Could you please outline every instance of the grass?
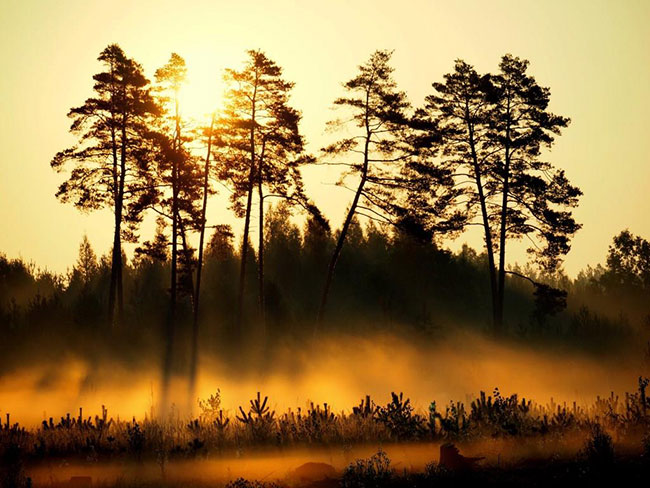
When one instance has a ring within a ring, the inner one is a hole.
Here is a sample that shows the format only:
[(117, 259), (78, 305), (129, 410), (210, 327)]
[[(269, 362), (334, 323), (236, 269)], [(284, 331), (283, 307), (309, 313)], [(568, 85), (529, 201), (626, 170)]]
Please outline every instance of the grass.
[(513, 395), (504, 397), (496, 388), (491, 396), (482, 392), (468, 404), (453, 402), (441, 409), (433, 401), (426, 412), (417, 412), (403, 394), (392, 393), (389, 404), (377, 405), (368, 395), (347, 412), (333, 412), (328, 404), (309, 404), (306, 409), (299, 408), (279, 414), (270, 408), (268, 398), (258, 393), (247, 407), (241, 406), (234, 416), (221, 409), (219, 393), (200, 403), (201, 413), (197, 418), (182, 418), (173, 412), (163, 419), (149, 417), (126, 420), (110, 418), (107, 409), (103, 407), (101, 415), (85, 416), (80, 408), (78, 415), (67, 414), (56, 420), (50, 418), (37, 427), (28, 428), (12, 422), (8, 413), (0, 429), (0, 454), (17, 451), (26, 460), (70, 456), (97, 459), (125, 456), (154, 459), (163, 455), (168, 458), (205, 456), (214, 453), (245, 448), (360, 444), (369, 443), (423, 441), (468, 441), (482, 438), (560, 436), (575, 432), (590, 433), (597, 427), (615, 435), (617, 439), (634, 436), (641, 438), (650, 430), (650, 400), (646, 395), (648, 379), (640, 378), (637, 392), (626, 393), (624, 399), (613, 394), (604, 398), (599, 397), (589, 406), (552, 402), (544, 405)]

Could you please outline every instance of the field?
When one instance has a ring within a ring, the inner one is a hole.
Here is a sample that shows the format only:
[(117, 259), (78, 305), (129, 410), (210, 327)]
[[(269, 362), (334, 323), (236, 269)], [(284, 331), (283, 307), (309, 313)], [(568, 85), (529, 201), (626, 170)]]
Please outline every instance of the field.
[[(605, 476), (640, 478), (650, 470), (650, 400), (646, 395), (648, 378), (638, 377), (638, 391), (596, 399), (591, 405), (539, 403), (513, 395), (503, 397), (497, 388), (491, 395), (481, 392), (468, 403), (457, 401), (444, 406), (431, 402), (427, 411), (416, 411), (407, 396), (393, 392), (389, 403), (379, 406), (368, 395), (346, 411), (333, 412), (327, 403), (283, 412), (272, 411), (269, 399), (260, 393), (233, 414), (223, 411), (219, 392), (199, 402), (200, 414), (192, 419), (172, 410), (166, 414), (127, 419), (113, 418), (106, 409), (93, 417), (80, 409), (78, 413), (44, 420), (41, 425), (28, 428), (12, 421), (8, 413), (0, 434), (4, 486), (158, 486), (258, 486), (272, 484), (283, 486), (423, 486), (479, 482), (483, 484), (536, 482), (544, 484), (554, 479), (584, 482)], [(460, 454), (441, 460), (441, 447), (452, 443), (460, 449)]]

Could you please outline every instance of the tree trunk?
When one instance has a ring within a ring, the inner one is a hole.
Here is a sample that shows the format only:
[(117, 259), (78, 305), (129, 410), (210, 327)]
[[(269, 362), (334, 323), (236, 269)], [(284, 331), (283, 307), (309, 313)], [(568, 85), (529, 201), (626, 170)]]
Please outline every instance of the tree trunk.
[(111, 260), (111, 271), (109, 289), (108, 316), (108, 322), (110, 326), (114, 326), (115, 316), (115, 308), (117, 287), (118, 275), (118, 270), (121, 260), (120, 224), (121, 220), (121, 210), (116, 201), (115, 206), (115, 224)]
[[(121, 247), (121, 235), (120, 237), (120, 241), (118, 244), (119, 248), (118, 255), (117, 278), (117, 308), (118, 312), (117, 321), (118, 325), (122, 323), (124, 318), (124, 305), (123, 282), (123, 272), (124, 266), (123, 255)], [(117, 231), (121, 233), (121, 228)]]
[(492, 237), (489, 221), (486, 200), (483, 189), (480, 173), (477, 165), (475, 165), (476, 180), (479, 197), (482, 216), (482, 223), (484, 230), (488, 263), (492, 304), (492, 317), (493, 327), (497, 329), (499, 320), (498, 315), (497, 294), (498, 292), (496, 270)]
[[(182, 247), (182, 251), (187, 263), (191, 263), (191, 251), (188, 244), (186, 235), (185, 226), (183, 219), (179, 215), (178, 224)], [(185, 283), (181, 283), (189, 289), (192, 306), (194, 308), (195, 297), (195, 293), (193, 279), (191, 271), (186, 274), (187, 279)]]
[(114, 129), (113, 132), (113, 211), (115, 218), (115, 227), (113, 235), (113, 248), (111, 252), (111, 279), (108, 290), (108, 325), (113, 327), (115, 318), (115, 301), (117, 289), (117, 274), (118, 263), (121, 259), (115, 254), (117, 250), (121, 258), (120, 227), (122, 220), (122, 207), (119, 203), (120, 195), (117, 172), (118, 164), (116, 143)]
[(163, 376), (162, 380), (161, 411), (163, 414), (167, 411), (168, 405), (169, 385), (171, 376), (173, 357), (173, 347), (175, 331), (176, 307), (177, 281), (177, 228), (176, 191), (176, 163), (174, 162), (172, 166), (172, 246), (171, 267), (170, 290), (170, 300), (165, 329), (165, 344), (163, 360)]
[(249, 247), (248, 244), (248, 240), (250, 225), (250, 217), (251, 211), (254, 180), (254, 166), (251, 165), (247, 193), (247, 202), (241, 254), (240, 273), (236, 327), (235, 333), (239, 335), (241, 333), (243, 314), (243, 305), (245, 286), (246, 267)]
[(496, 328), (497, 332), (502, 330), (503, 326), (504, 305), (505, 293), (505, 267), (507, 220), (509, 181), (509, 177), (510, 161), (511, 157), (509, 140), (510, 136), (510, 99), (508, 94), (506, 117), (505, 158), (504, 163), (503, 186), (503, 193), (501, 213), (500, 242), (499, 240), (499, 264), (498, 281), (497, 314)]
[(256, 73), (256, 78), (251, 101), (251, 116), (250, 139), (250, 165), (249, 178), (247, 192), (247, 201), (244, 230), (241, 255), (240, 274), (236, 323), (236, 334), (240, 335), (241, 333), (243, 314), (243, 306), (245, 287), (245, 279), (248, 249), (248, 239), (250, 223), (250, 217), (252, 202), (252, 197), (255, 174), (255, 135), (256, 113), (256, 100), (258, 75)]
[(330, 288), (337, 262), (339, 258), (348, 230), (353, 218), (362, 192), (366, 181), (368, 171), (369, 159), (369, 147), (372, 134), (369, 123), (369, 110), (370, 88), (366, 89), (365, 112), (365, 124), (366, 134), (364, 148), (364, 159), (362, 169), (362, 174), (360, 182), (345, 220), (331, 259), (328, 267), (326, 279), (319, 308), (317, 320), (314, 331), (315, 335), (317, 330), (322, 324), (327, 303)]
[(266, 142), (263, 140), (261, 154), (258, 163), (258, 176), (257, 181), (258, 185), (259, 205), (259, 229), (258, 260), (258, 286), (260, 319), (262, 328), (262, 338), (266, 337), (265, 307), (264, 286), (264, 212), (263, 177), (263, 167)]
[(115, 272), (115, 289), (117, 296), (117, 325), (122, 322), (124, 314), (123, 285), (123, 277), (122, 273), (123, 265), (122, 260), (121, 237), (121, 228), (125, 182), (127, 151), (127, 135), (126, 131), (127, 121), (127, 115), (122, 113), (121, 134), (120, 169), (118, 180), (118, 197), (116, 203), (116, 211), (115, 228), (113, 252), (113, 260), (112, 273)]
[[(115, 225), (111, 262), (111, 271), (109, 288), (108, 307), (108, 322), (109, 326), (113, 326), (115, 317), (115, 307), (118, 276), (118, 262), (121, 261), (121, 245), (120, 238), (121, 224), (122, 216), (121, 218), (122, 207), (119, 201), (119, 186), (118, 169), (119, 163), (118, 156), (116, 130), (116, 125), (114, 122), (111, 126), (111, 144), (113, 163), (112, 173), (113, 185), (113, 194)], [(113, 102), (116, 95), (114, 85), (112, 85), (111, 104), (111, 121), (116, 122), (117, 116)], [(111, 61), (111, 76), (114, 77), (114, 67)], [(120, 251), (117, 257), (116, 250)]]
[(206, 223), (206, 217), (208, 190), (210, 157), (211, 153), (212, 134), (216, 115), (213, 113), (208, 137), (207, 152), (205, 160), (203, 188), (203, 196), (198, 254), (195, 295), (194, 296), (194, 309), (192, 333), (189, 387), (189, 394), (190, 406), (195, 393), (198, 364), (199, 309), (200, 301), (200, 291), (202, 272), (204, 239)]
[(476, 144), (474, 136), (474, 126), (470, 119), (469, 107), (466, 102), (465, 109), (465, 113), (472, 159), (480, 205), (488, 261), (492, 307), (492, 324), (495, 329), (498, 327), (498, 289), (492, 237), (486, 200), (481, 175), (482, 175), (476, 151)]
[(177, 297), (177, 273), (178, 251), (178, 208), (179, 180), (178, 155), (180, 151), (180, 134), (179, 113), (178, 100), (176, 96), (175, 106), (176, 110), (175, 118), (176, 123), (173, 151), (172, 170), (172, 245), (171, 268), (170, 303), (170, 317), (175, 321)]
[(175, 106), (175, 120), (176, 124), (172, 156), (172, 246), (170, 288), (170, 301), (168, 315), (166, 320), (165, 337), (165, 346), (163, 364), (163, 378), (161, 402), (161, 413), (165, 413), (168, 407), (169, 391), (169, 385), (171, 378), (173, 359), (173, 349), (175, 330), (177, 295), (178, 229), (178, 207), (179, 181), (178, 155), (180, 151), (180, 128), (178, 98), (176, 95)]
[(366, 181), (368, 169), (368, 154), (370, 138), (370, 134), (367, 134), (365, 143), (364, 154), (364, 160), (361, 179), (343, 225), (332, 256), (328, 266), (327, 274), (319, 308), (316, 326), (314, 333), (316, 333), (318, 329), (322, 324), (327, 303), (329, 292), (337, 262), (340, 256), (347, 233), (355, 213), (362, 192)]

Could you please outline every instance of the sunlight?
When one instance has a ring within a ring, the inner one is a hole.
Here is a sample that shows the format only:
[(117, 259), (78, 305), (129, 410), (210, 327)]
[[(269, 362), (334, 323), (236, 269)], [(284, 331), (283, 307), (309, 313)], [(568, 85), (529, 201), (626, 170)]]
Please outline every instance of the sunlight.
[(200, 125), (208, 124), (212, 112), (219, 109), (222, 98), (223, 84), (217, 70), (207, 69), (195, 69), (198, 67), (190, 67), (188, 77), (188, 83), (181, 89), (180, 98), (182, 115)]
[(238, 67), (244, 58), (245, 52), (235, 52), (213, 51), (205, 49), (179, 54), (185, 58), (187, 66), (187, 81), (181, 90), (181, 108), (183, 115), (199, 125), (205, 125), (209, 124), (211, 113), (221, 108), (225, 87), (223, 81), (223, 74), (226, 67)]

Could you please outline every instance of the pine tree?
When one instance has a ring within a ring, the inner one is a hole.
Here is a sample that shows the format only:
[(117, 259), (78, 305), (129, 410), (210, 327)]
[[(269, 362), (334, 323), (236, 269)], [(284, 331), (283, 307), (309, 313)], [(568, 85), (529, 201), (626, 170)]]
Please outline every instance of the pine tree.
[[(366, 217), (391, 222), (389, 215), (395, 208), (393, 201), (393, 190), (399, 186), (401, 170), (405, 160), (412, 154), (407, 145), (409, 122), (407, 111), (410, 106), (405, 94), (398, 90), (392, 75), (393, 70), (389, 63), (392, 53), (387, 51), (376, 51), (364, 65), (360, 66), (358, 75), (344, 84), (347, 95), (335, 100), (334, 105), (346, 111), (344, 122), (336, 120), (329, 124), (334, 129), (346, 129), (350, 135), (323, 149), (324, 157), (336, 157), (337, 161), (332, 164), (348, 167), (339, 184), (345, 186), (345, 179), (351, 177), (359, 178), (349, 207), (328, 266), (319, 308), (317, 324), (322, 322), (335, 269), (355, 215), (362, 215)], [(340, 159), (346, 155), (353, 160)]]
[(108, 207), (113, 211), (115, 224), (111, 260), (111, 271), (108, 306), (108, 322), (114, 324), (116, 300), (120, 320), (123, 314), (122, 240), (135, 241), (135, 231), (142, 218), (140, 201), (150, 193), (151, 168), (148, 149), (150, 144), (149, 125), (151, 118), (159, 114), (159, 109), (150, 95), (149, 82), (143, 73), (140, 65), (126, 56), (118, 45), (114, 44), (104, 49), (97, 59), (104, 65), (105, 70), (93, 76), (95, 96), (88, 99), (82, 106), (70, 109), (68, 116), (74, 120), (69, 130), (78, 137), (78, 144), (56, 154), (51, 163), (52, 168), (60, 172), (73, 165), (67, 180), (61, 184), (56, 194), (61, 201), (72, 203), (83, 212)]
[(570, 209), (576, 207), (582, 192), (569, 182), (563, 170), (559, 170), (550, 163), (541, 159), (541, 150), (552, 146), (554, 139), (571, 122), (568, 118), (556, 115), (547, 110), (550, 100), (550, 89), (539, 86), (534, 78), (527, 74), (528, 61), (506, 54), (501, 60), (499, 73), (492, 77), (488, 99), (490, 103), (488, 139), (491, 151), (492, 173), (489, 185), (494, 193), (499, 195), (500, 205), (498, 246), (499, 254), (496, 324), (499, 328), (503, 322), (506, 267), (506, 248), (508, 239), (527, 238), (534, 244), (527, 250), (546, 274), (556, 271), (563, 257), (570, 249), (570, 238), (582, 227), (574, 219)]
[[(444, 83), (433, 83), (435, 93), (427, 97), (424, 111), (431, 121), (436, 135), (441, 136), (439, 156), (440, 164), (452, 168), (456, 185), (467, 198), (469, 225), (477, 224), (482, 227), (486, 249), (492, 301), (492, 319), (495, 330), (501, 329), (503, 321), (506, 267), (506, 248), (509, 239), (529, 238), (534, 245), (528, 250), (545, 272), (550, 273), (557, 269), (562, 257), (569, 249), (570, 238), (580, 227), (573, 218), (569, 209), (576, 207), (581, 191), (570, 184), (563, 171), (540, 159), (542, 147), (551, 147), (555, 137), (569, 123), (569, 119), (552, 114), (547, 110), (551, 90), (539, 86), (533, 77), (526, 74), (528, 62), (506, 55), (502, 60), (498, 75), (479, 75), (472, 66), (461, 60), (456, 61), (454, 71), (446, 75)], [(551, 297), (561, 297), (562, 293), (532, 280), (538, 296), (547, 302), (559, 302)]]
[(88, 239), (87, 235), (84, 235), (79, 247), (79, 253), (76, 264), (74, 268), (80, 277), (84, 287), (88, 287), (98, 270), (98, 264), (97, 257)]
[(217, 150), (222, 161), (220, 178), (229, 182), (232, 188), (231, 199), (236, 216), (244, 218), (244, 230), (242, 238), (239, 287), (236, 324), (237, 333), (241, 332), (247, 266), (249, 255), (249, 240), (251, 215), (254, 192), (257, 188), (259, 203), (259, 262), (258, 275), (260, 315), (263, 321), (264, 312), (263, 257), (264, 206), (265, 190), (277, 196), (305, 202), (300, 173), (297, 168), (306, 160), (300, 157), (304, 143), (298, 129), (301, 114), (288, 105), (290, 92), (294, 84), (282, 79), (282, 69), (259, 50), (250, 50), (244, 68), (238, 71), (232, 69), (226, 70), (225, 81), (228, 86), (224, 116), (219, 122), (221, 141)]
[(186, 81), (187, 71), (185, 60), (176, 53), (172, 53), (168, 62), (155, 72), (157, 99), (163, 109), (163, 115), (157, 128), (158, 153), (156, 158), (158, 171), (157, 198), (151, 201), (149, 207), (171, 222), (170, 304), (165, 330), (165, 346), (163, 362), (163, 408), (167, 408), (167, 395), (173, 360), (173, 353), (177, 323), (177, 305), (180, 292), (189, 295), (192, 306), (196, 304), (195, 292), (193, 280), (194, 250), (189, 243), (189, 233), (200, 225), (201, 213), (201, 190), (203, 186), (202, 172), (198, 167), (196, 159), (188, 149), (188, 145), (192, 140), (191, 134), (183, 117), (180, 96), (182, 88)]
[[(444, 82), (433, 83), (434, 93), (426, 97), (423, 114), (431, 120), (430, 128), (431, 136), (438, 146), (439, 164), (452, 169), (456, 182), (456, 186), (466, 197), (469, 221), (470, 225), (476, 223), (482, 227), (487, 256), (492, 305), (493, 322), (497, 323), (497, 298), (498, 294), (497, 273), (495, 262), (495, 247), (494, 226), (496, 217), (493, 209), (498, 205), (488, 187), (492, 172), (490, 158), (492, 151), (487, 137), (490, 104), (487, 99), (487, 91), (489, 87), (489, 75), (480, 76), (472, 66), (461, 60), (456, 60), (454, 71), (444, 76)], [(473, 218), (478, 215), (479, 221), (474, 223)]]

